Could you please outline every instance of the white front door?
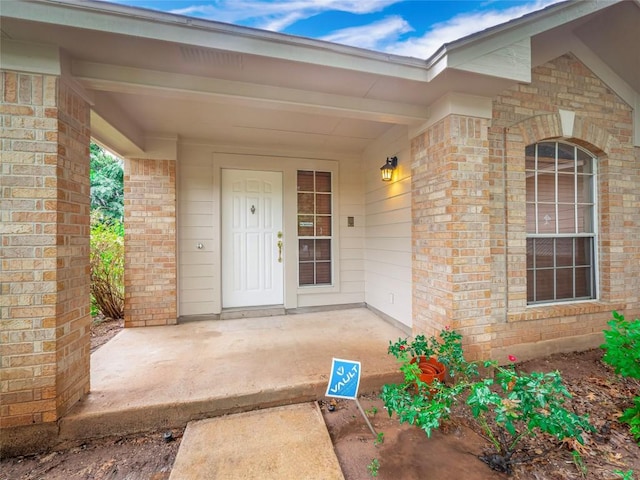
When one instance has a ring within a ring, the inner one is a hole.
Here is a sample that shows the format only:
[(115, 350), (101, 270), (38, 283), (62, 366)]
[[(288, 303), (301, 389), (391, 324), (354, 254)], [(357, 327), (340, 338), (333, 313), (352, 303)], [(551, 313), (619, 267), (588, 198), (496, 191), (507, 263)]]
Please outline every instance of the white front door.
[(283, 304), (282, 212), (282, 174), (278, 172), (223, 169), (222, 174), (222, 198), (221, 202), (222, 226), (222, 308)]

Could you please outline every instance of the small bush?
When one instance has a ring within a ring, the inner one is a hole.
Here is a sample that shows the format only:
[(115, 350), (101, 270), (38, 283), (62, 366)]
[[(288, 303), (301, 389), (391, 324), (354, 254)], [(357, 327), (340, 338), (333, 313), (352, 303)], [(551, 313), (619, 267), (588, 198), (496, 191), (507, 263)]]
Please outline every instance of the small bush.
[[(528, 374), (516, 371), (514, 366), (504, 367), (493, 361), (486, 361), (483, 365), (489, 376), (479, 376), (477, 364), (466, 362), (462, 352), (461, 334), (445, 329), (440, 335), (441, 339), (416, 337), (412, 343), (401, 339), (389, 347), (389, 352), (404, 362), (401, 368), (405, 375), (404, 384), (384, 384), (380, 395), (389, 414), (396, 414), (400, 422), (419, 426), (429, 437), (433, 429), (438, 429), (443, 421), (449, 418), (453, 406), (460, 405), (464, 407), (492, 445), (492, 450), (479, 458), (495, 470), (511, 473), (513, 465), (531, 460), (519, 450), (519, 444), (525, 437), (546, 434), (560, 442), (570, 442), (575, 449), (584, 442), (583, 434), (594, 431), (586, 416), (578, 415), (564, 407), (564, 403), (570, 396), (558, 372), (545, 373), (533, 372)], [(430, 385), (423, 384), (418, 378), (410, 356), (424, 351), (433, 355), (448, 366), (450, 373), (456, 373), (450, 385), (436, 381)], [(574, 458), (578, 465), (581, 459), (577, 449)], [(516, 358), (510, 355), (508, 360), (515, 362)]]
[[(612, 315), (613, 319), (608, 322), (610, 330), (604, 330), (605, 343), (600, 347), (606, 350), (602, 360), (612, 366), (617, 374), (627, 377), (640, 380), (640, 318), (633, 321), (627, 321), (622, 314), (614, 311)], [(640, 445), (640, 395), (633, 400), (634, 406), (625, 410), (619, 420), (630, 425), (630, 432)]]
[(605, 343), (601, 347), (606, 351), (602, 359), (614, 368), (616, 373), (631, 378), (640, 379), (640, 318), (633, 321), (627, 321), (622, 314), (614, 311), (612, 314), (613, 319), (608, 322), (610, 330), (604, 330)]
[(98, 212), (93, 212), (91, 218), (90, 264), (92, 312), (96, 307), (104, 316), (116, 319), (124, 317), (124, 227), (121, 221), (105, 217)]

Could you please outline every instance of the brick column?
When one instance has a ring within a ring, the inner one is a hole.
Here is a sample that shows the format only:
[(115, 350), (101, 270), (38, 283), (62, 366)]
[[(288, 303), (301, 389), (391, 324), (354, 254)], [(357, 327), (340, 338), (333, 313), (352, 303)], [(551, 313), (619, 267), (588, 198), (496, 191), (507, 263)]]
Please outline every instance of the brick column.
[(478, 357), (488, 352), (491, 340), (491, 270), (489, 166), (488, 120), (456, 115), (450, 115), (432, 126), (424, 133), (412, 140), (412, 187), (413, 295), (414, 333), (435, 334), (448, 325), (463, 333), (468, 355)]
[(177, 324), (177, 273), (176, 250), (176, 177), (175, 160), (137, 159), (126, 159), (124, 183), (125, 187), (124, 201), (125, 213), (125, 305), (124, 310), (126, 327)]
[[(0, 317), (0, 426), (3, 430), (0, 436), (8, 438), (8, 430), (26, 426), (52, 425), (89, 391), (90, 322), (89, 281), (89, 145), (89, 105), (57, 77), (3, 71), (0, 109), (2, 132), (2, 159), (0, 181), (2, 209), (0, 230), (2, 234)], [(34, 442), (47, 443), (41, 432), (31, 436)], [(3, 452), (15, 446), (3, 441), (1, 445)]]

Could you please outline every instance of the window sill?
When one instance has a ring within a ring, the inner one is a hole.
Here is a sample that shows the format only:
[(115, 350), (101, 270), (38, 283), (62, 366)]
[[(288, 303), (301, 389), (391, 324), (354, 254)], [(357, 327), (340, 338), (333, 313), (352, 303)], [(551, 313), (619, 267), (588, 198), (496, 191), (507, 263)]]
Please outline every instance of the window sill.
[(527, 307), (524, 312), (513, 313), (509, 313), (507, 321), (512, 322), (539, 320), (561, 317), (580, 315), (598, 314), (603, 312), (622, 311), (626, 308), (626, 304), (620, 303), (611, 303), (599, 301), (584, 301), (586, 302), (559, 304), (550, 304), (542, 306), (535, 306)]

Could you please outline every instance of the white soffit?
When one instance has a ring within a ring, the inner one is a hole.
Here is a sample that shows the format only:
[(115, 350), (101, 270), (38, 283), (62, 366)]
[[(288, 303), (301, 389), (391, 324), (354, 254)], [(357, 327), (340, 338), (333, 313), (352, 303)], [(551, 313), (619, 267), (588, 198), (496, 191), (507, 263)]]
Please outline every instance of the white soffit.
[(241, 82), (135, 68), (76, 61), (72, 67), (73, 75), (87, 87), (91, 89), (121, 93), (153, 95), (169, 98), (196, 99), (258, 107), (283, 109), (291, 111), (330, 115), (338, 114), (345, 117), (396, 123), (414, 124), (423, 122), (428, 118), (427, 109), (423, 106), (316, 92)]

